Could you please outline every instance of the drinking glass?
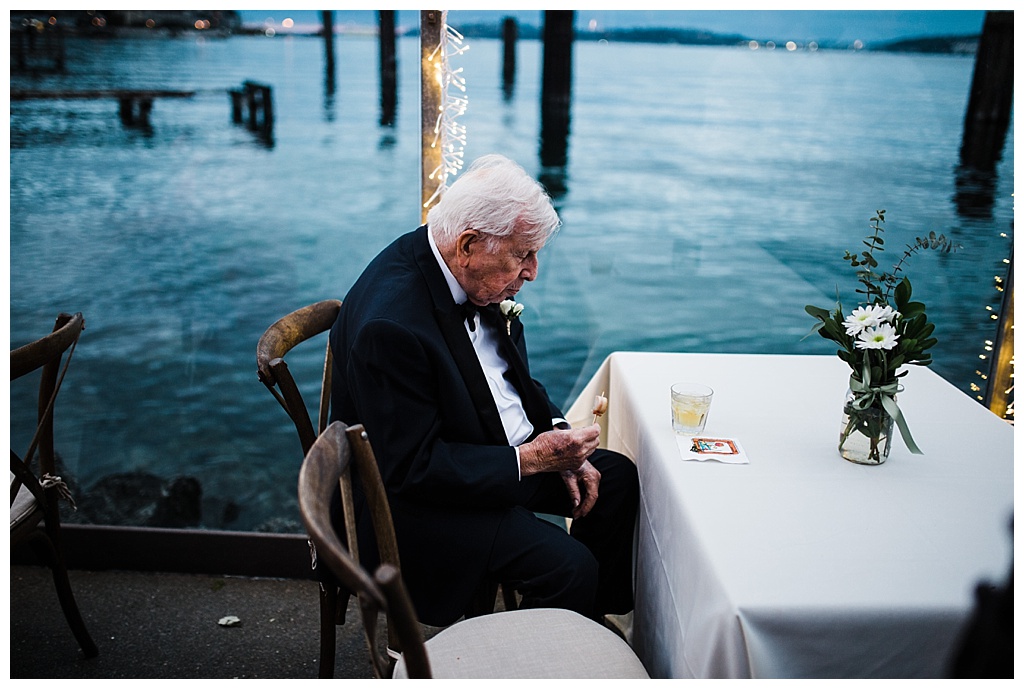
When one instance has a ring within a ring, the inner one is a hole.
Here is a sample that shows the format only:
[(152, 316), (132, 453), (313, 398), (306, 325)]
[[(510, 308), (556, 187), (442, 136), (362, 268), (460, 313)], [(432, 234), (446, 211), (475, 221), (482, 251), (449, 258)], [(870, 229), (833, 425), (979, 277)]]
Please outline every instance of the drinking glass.
[(681, 382), (671, 385), (672, 424), (674, 432), (679, 435), (688, 436), (694, 436), (703, 433), (714, 391), (709, 387), (703, 384), (687, 382)]

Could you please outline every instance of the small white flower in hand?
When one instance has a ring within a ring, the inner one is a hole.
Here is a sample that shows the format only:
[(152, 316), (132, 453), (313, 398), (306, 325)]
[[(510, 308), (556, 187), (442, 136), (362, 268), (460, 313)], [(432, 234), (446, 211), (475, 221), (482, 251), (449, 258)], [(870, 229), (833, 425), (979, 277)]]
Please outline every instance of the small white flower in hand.
[(596, 423), (598, 418), (607, 412), (608, 408), (608, 399), (603, 394), (595, 396), (594, 405), (592, 412), (594, 416), (592, 423)]

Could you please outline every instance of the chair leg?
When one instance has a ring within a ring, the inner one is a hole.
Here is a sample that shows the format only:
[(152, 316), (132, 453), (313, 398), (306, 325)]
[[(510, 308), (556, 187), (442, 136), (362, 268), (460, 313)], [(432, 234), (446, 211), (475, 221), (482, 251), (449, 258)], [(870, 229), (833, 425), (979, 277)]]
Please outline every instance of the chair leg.
[(58, 545), (59, 541), (55, 543), (54, 538), (59, 536), (53, 535), (45, 536), (41, 532), (36, 540), (37, 548), (41, 551), (49, 565), (60, 605), (67, 622), (86, 658), (92, 658), (98, 656), (98, 648), (88, 632), (74, 596), (65, 564)]
[(336, 628), (338, 597), (338, 587), (330, 583), (322, 583), (320, 587), (320, 647), (319, 678), (333, 678), (335, 665), (336, 641)]
[(519, 602), (517, 598), (515, 590), (505, 584), (501, 584), (501, 588), (504, 605), (504, 609), (507, 611), (513, 611), (518, 609)]
[(492, 613), (494, 610), (499, 583), (489, 580), (483, 582), (475, 593), (470, 603), (469, 608), (465, 613), (466, 619)]

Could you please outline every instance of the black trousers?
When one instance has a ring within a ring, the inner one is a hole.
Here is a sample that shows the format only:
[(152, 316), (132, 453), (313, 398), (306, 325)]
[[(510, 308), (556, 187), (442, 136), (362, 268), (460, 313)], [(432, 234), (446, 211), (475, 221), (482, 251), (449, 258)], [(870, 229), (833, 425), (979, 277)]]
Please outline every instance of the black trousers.
[(549, 607), (566, 608), (596, 620), (606, 613), (623, 614), (633, 609), (633, 543), (639, 498), (639, 483), (635, 465), (623, 455), (607, 450), (597, 450), (589, 460), (601, 474), (597, 501), (588, 515), (573, 522), (569, 533), (557, 525), (536, 516), (535, 512), (566, 517), (571, 516), (572, 507), (564, 481), (559, 473), (542, 474), (535, 490), (525, 498), (522, 506), (509, 511), (497, 534), (488, 566), (490, 577), (514, 587), (522, 596), (521, 608)]

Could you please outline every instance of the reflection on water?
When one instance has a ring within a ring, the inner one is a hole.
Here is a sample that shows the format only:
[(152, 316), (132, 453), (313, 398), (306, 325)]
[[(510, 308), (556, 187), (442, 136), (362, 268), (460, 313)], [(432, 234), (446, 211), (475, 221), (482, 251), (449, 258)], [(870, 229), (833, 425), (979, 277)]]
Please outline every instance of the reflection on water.
[[(398, 107), (395, 127), (381, 128), (376, 38), (347, 37), (336, 42), (336, 93), (327, 93), (321, 38), (265, 38), (67, 41), (68, 75), (12, 76), (11, 88), (98, 88), (114, 82), (129, 88), (197, 89), (196, 98), (155, 102), (149, 134), (120, 126), (114, 101), (33, 101), (11, 102), (11, 345), (22, 344), (49, 330), (58, 311), (83, 311), (87, 326), (66, 379), (56, 415), (59, 450), (81, 494), (94, 499), (124, 484), (116, 475), (135, 474), (154, 498), (135, 512), (152, 516), (166, 493), (200, 503), (203, 528), (301, 530), (294, 498), (300, 450), (293, 426), (256, 377), (255, 345), (266, 326), (298, 306), (344, 294), (365, 264), (389, 241), (419, 224), (418, 46), (413, 38), (398, 41)], [(564, 166), (545, 167), (539, 159), (541, 50), (538, 41), (519, 41), (515, 95), (506, 101), (501, 84), (502, 41), (477, 40), (460, 62), (469, 87), (467, 160), (495, 150), (518, 160), (551, 190), (564, 225), (541, 255), (541, 276), (522, 291), (533, 371), (558, 401), (571, 401), (611, 350), (832, 354), (821, 338), (802, 339), (812, 325), (802, 306), (855, 301), (855, 281), (841, 255), (857, 248), (875, 209), (886, 208), (890, 252), (933, 229), (964, 246), (957, 254), (916, 256), (908, 271), (937, 328), (934, 369), (965, 393), (979, 379), (985, 342), (996, 334), (986, 306), (999, 307), (995, 278), (1004, 274), (1012, 246), (1013, 127), (990, 176), (978, 178), (959, 169), (963, 117), (974, 61), (966, 57), (752, 51), (678, 46), (578, 43), (574, 50), (571, 155)], [(276, 118), (272, 147), (232, 123), (227, 92), (247, 79), (272, 85)], [(319, 344), (288, 362), (310, 400), (315, 396), (323, 352)], [(12, 440), (26, 447), (20, 429), (33, 426), (32, 390), (11, 389)]]

